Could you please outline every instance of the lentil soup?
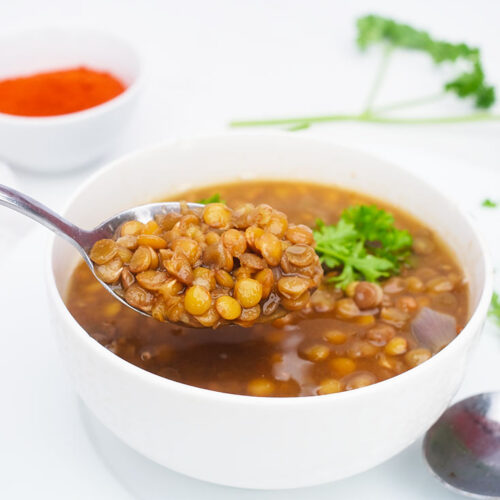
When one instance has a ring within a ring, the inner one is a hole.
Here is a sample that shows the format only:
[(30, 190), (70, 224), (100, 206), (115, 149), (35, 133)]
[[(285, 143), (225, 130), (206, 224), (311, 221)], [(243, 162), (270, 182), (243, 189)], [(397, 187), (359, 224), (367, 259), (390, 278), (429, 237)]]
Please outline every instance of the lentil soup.
[(318, 217), (329, 223), (336, 223), (345, 207), (362, 204), (374, 204), (391, 212), (399, 228), (408, 230), (414, 239), (409, 266), (402, 266), (400, 274), (380, 282), (380, 287), (366, 282), (354, 282), (343, 291), (325, 282), (313, 294), (302, 310), (292, 312), (270, 323), (260, 323), (247, 327), (231, 325), (201, 329), (164, 323), (140, 315), (120, 303), (104, 290), (82, 261), (75, 270), (68, 289), (67, 306), (77, 321), (92, 337), (118, 356), (148, 371), (182, 383), (212, 390), (236, 394), (289, 397), (319, 395), (354, 389), (393, 377), (425, 361), (452, 339), (432, 348), (420, 335), (415, 320), (425, 313), (438, 313), (453, 323), (453, 338), (464, 327), (468, 317), (468, 289), (461, 270), (443, 243), (426, 227), (400, 210), (363, 195), (334, 187), (302, 182), (252, 181), (199, 188), (168, 197), (195, 202), (217, 193), (233, 208), (243, 203), (268, 204), (287, 215), (289, 222), (313, 227)]

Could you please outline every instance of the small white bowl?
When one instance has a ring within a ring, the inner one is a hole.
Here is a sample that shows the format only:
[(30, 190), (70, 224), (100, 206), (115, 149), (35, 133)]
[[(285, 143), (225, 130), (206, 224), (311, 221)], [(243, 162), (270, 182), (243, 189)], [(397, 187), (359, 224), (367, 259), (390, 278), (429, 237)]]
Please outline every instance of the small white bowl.
[(58, 343), (81, 398), (106, 426), (130, 446), (160, 464), (193, 477), (229, 486), (272, 489), (302, 487), (344, 478), (379, 464), (402, 450), (425, 432), (446, 408), (461, 382), (470, 348), (477, 339), (485, 319), (492, 291), (491, 265), (484, 245), (470, 219), (452, 202), (421, 180), (402, 169), (362, 153), (341, 148), (324, 141), (289, 134), (243, 135), (232, 134), (177, 142), (142, 151), (114, 162), (96, 174), (75, 194), (65, 214), (71, 221), (89, 228), (117, 212), (189, 187), (251, 177), (306, 180), (338, 185), (376, 196), (415, 215), (442, 236), (456, 254), (470, 284), (470, 320), (457, 338), (427, 362), (391, 379), (358, 390), (323, 396), (295, 398), (262, 398), (220, 393), (181, 384), (147, 372), (117, 357), (89, 336), (72, 317), (63, 301), (69, 278), (78, 258), (76, 251), (62, 239), (54, 239), (47, 265), (49, 299), (54, 314)]
[(24, 117), (0, 113), (0, 157), (14, 166), (29, 170), (43, 172), (53, 172), (73, 169), (84, 166), (104, 155), (111, 146), (128, 120), (137, 98), (141, 77), (141, 67), (139, 55), (128, 43), (116, 37), (95, 30), (76, 28), (46, 28), (0, 36), (0, 79), (13, 78), (40, 72), (86, 66), (96, 70), (107, 71), (119, 78), (127, 87), (123, 93), (108, 102), (79, 112), (49, 117)]

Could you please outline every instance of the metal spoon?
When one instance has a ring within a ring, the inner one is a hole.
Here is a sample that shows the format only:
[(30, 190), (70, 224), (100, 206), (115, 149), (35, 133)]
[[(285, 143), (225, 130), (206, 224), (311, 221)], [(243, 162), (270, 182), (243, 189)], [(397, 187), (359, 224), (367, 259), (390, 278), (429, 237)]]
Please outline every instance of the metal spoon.
[(451, 406), (429, 430), (426, 434), (423, 444), (424, 455), (433, 473), (447, 486), (458, 492), (474, 498), (487, 499), (500, 499), (500, 392), (492, 392), (472, 396)]
[[(121, 297), (95, 274), (94, 265), (89, 256), (89, 252), (96, 241), (105, 238), (113, 238), (118, 228), (124, 223), (130, 220), (135, 220), (146, 222), (153, 219), (155, 215), (180, 211), (180, 202), (173, 202), (153, 203), (133, 208), (122, 212), (106, 220), (94, 229), (88, 231), (76, 226), (37, 201), (15, 190), (0, 184), (0, 204), (29, 217), (40, 223), (75, 246), (94, 275), (104, 288), (123, 304), (144, 316), (152, 317), (149, 314), (132, 306)], [(188, 208), (199, 208), (205, 206), (197, 203), (188, 203)]]

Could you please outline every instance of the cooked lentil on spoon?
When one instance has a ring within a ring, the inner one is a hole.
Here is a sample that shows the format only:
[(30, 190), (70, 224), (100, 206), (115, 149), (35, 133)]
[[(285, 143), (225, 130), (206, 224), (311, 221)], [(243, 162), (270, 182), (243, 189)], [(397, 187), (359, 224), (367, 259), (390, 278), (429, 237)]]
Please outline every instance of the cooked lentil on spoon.
[(209, 203), (203, 208), (191, 208), (182, 203), (180, 213), (171, 212), (144, 223), (136, 220), (126, 222), (120, 227), (115, 239), (103, 239), (96, 242), (90, 253), (98, 277), (108, 284), (132, 306), (152, 315), (155, 319), (194, 326), (215, 328), (223, 324), (234, 323), (245, 326), (283, 316), (286, 312), (303, 309), (309, 302), (311, 293), (322, 282), (323, 270), (315, 250), (312, 230), (306, 226), (289, 224), (286, 215), (265, 204), (258, 205), (246, 204), (233, 211), (223, 203)]

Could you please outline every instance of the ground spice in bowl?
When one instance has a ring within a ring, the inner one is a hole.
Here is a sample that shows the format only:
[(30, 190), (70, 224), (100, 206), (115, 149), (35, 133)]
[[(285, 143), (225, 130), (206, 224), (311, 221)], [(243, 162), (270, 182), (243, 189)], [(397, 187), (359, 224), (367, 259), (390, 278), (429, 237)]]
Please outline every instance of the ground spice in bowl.
[(49, 72), (44, 72), (22, 77), (0, 80), (0, 113), (22, 116), (41, 117), (68, 114), (94, 107), (108, 101), (121, 94), (126, 88), (122, 82), (110, 73), (97, 71), (84, 67), (78, 67), (69, 69)]

